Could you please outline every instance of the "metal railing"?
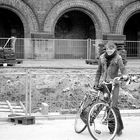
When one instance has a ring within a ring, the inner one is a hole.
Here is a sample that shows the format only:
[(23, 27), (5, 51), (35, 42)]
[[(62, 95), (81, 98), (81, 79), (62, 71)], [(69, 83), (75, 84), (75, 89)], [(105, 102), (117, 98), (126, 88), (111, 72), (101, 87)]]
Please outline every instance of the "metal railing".
[[(96, 47), (97, 49), (96, 42), (98, 40), (85, 39), (81, 40), (75, 39), (48, 39), (30, 38), (17, 38), (15, 44), (15, 54), (17, 59), (30, 59), (39, 60), (58, 59), (95, 59), (97, 54), (98, 53)], [(140, 58), (140, 41), (125, 41), (126, 47), (125, 45), (125, 49), (127, 52), (127, 56), (131, 58)], [(8, 39), (9, 38), (1, 38), (0, 41), (0, 46), (3, 47)], [(6, 47), (10, 48), (8, 47), (11, 45), (10, 42), (8, 42)]]
[(126, 45), (125, 49), (127, 50), (127, 56), (131, 58), (140, 58), (140, 41), (126, 41)]
[[(0, 77), (0, 110), (0, 118), (5, 118), (9, 115), (16, 112), (16, 113), (20, 113), (26, 115), (27, 115), (29, 111), (28, 92), (28, 80), (27, 73), (25, 72), (2, 72), (1, 70)], [(23, 108), (20, 108), (21, 104), (22, 101), (23, 107), (24, 105), (27, 110), (20, 110)], [(14, 105), (14, 108), (12, 108), (12, 105)], [(9, 105), (11, 105), (10, 109), (9, 106)], [(7, 103), (8, 101), (8, 105)]]
[[(21, 100), (24, 105), (25, 105), (26, 111), (25, 115), (29, 115), (34, 114), (32, 115), (37, 116), (38, 114), (43, 115), (47, 115), (52, 113), (56, 113), (56, 112), (60, 114), (65, 110), (69, 110), (76, 109), (84, 95), (84, 91), (85, 92), (91, 88), (92, 88), (92, 85), (94, 77), (94, 73), (86, 73), (78, 72), (80, 73), (74, 72), (76, 73), (57, 72), (49, 72), (50, 70), (47, 72), (36, 73), (28, 70), (24, 71), (26, 72), (5, 73), (1, 73), (0, 76), (1, 80), (0, 85), (0, 118), (3, 117), (8, 117), (8, 114), (12, 114), (12, 112), (4, 113), (6, 112), (5, 110), (2, 114), (1, 107), (1, 102), (6, 102), (7, 100), (11, 103), (19, 103)], [(42, 104), (44, 103), (48, 105), (47, 114), (42, 109)], [(75, 99), (71, 98), (70, 96), (71, 92), (74, 95)]]
[[(51, 115), (51, 113), (56, 113), (63, 114), (63, 111), (67, 110), (70, 111), (76, 109), (79, 105), (80, 101), (82, 100), (85, 93), (92, 89), (93, 83), (95, 76), (95, 74), (91, 72), (84, 72), (80, 71), (68, 72), (60, 70), (58, 72), (58, 69), (53, 71), (49, 70), (38, 70), (38, 72), (33, 72), (35, 71), (34, 69), (30, 70), (26, 69), (28, 70), (26, 70), (22, 72), (13, 72), (9, 73), (5, 72), (0, 74), (1, 81), (0, 82), (0, 109), (1, 111), (2, 105), (1, 107), (1, 102), (7, 101), (7, 100), (12, 103), (19, 103), (21, 100), (24, 106), (25, 105), (26, 110), (25, 115), (32, 115), (36, 116)], [(9, 111), (8, 114), (4, 112), (2, 116), (0, 111), (0, 118), (3, 117), (8, 117)], [(47, 104), (47, 108), (44, 109), (42, 105), (45, 104), (43, 103)], [(74, 98), (69, 95), (73, 94)], [(134, 92), (136, 92), (136, 90), (134, 87)]]

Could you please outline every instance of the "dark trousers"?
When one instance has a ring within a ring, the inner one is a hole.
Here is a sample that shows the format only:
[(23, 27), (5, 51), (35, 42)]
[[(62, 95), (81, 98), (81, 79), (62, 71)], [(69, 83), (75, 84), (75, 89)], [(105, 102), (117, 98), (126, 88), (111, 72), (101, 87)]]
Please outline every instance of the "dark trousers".
[[(118, 133), (124, 128), (122, 120), (119, 109), (117, 107), (113, 107), (113, 109), (117, 117), (118, 126), (117, 130), (117, 134)], [(108, 127), (111, 133), (112, 132), (114, 131), (114, 124), (115, 126), (114, 122), (114, 119), (110, 120), (108, 123)], [(112, 114), (110, 114), (109, 117), (112, 118)]]
[[(118, 126), (117, 131), (118, 134), (124, 127), (120, 112), (118, 107), (118, 103), (119, 91), (119, 86), (120, 85), (116, 84), (114, 90), (112, 98), (112, 106), (115, 113), (117, 117)], [(114, 131), (110, 129), (113, 129), (110, 127), (112, 123), (112, 126), (114, 124), (113, 120), (109, 122), (108, 127), (110, 131)]]

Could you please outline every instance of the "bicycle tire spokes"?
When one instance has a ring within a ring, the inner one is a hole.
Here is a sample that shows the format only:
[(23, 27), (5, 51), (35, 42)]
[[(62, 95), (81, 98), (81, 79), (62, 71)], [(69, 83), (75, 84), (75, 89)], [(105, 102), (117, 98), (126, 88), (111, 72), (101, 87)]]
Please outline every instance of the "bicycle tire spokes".
[[(107, 104), (106, 104), (102, 102), (99, 103), (96, 103), (91, 109), (89, 113), (88, 120), (88, 129), (92, 137), (96, 140), (113, 140), (113, 139), (115, 136), (117, 129), (117, 119), (115, 115), (115, 114), (111, 108), (108, 112), (109, 114), (108, 113), (105, 119), (104, 117), (106, 116), (103, 114), (107, 112), (105, 108), (108, 108)], [(104, 121), (106, 118), (106, 124), (103, 123), (103, 119)], [(99, 107), (101, 108), (97, 110), (100, 112), (96, 112), (98, 107)]]
[(76, 116), (74, 128), (75, 128), (75, 131), (76, 133), (80, 133), (84, 131), (86, 127), (86, 125), (80, 117), (80, 115), (78, 116)]
[(76, 133), (81, 133), (85, 130), (87, 126), (83, 120), (81, 118), (81, 114), (83, 109), (84, 103), (83, 101), (80, 105), (79, 109), (77, 110), (77, 114), (76, 114), (74, 128)]

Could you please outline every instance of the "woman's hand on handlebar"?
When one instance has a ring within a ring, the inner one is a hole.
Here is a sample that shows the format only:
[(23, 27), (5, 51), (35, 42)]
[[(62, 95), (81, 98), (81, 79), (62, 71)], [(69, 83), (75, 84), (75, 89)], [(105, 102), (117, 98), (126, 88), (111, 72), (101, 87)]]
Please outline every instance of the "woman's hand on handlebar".
[(128, 75), (123, 75), (121, 76), (123, 81), (126, 82), (126, 86), (127, 85), (131, 83), (131, 77)]
[(122, 79), (125, 81), (128, 81), (129, 80), (129, 76), (127, 75), (122, 75)]
[(99, 85), (99, 83), (95, 82), (93, 86), (94, 89), (98, 89)]
[(130, 79), (128, 75), (123, 75), (119, 77), (115, 77), (113, 80), (114, 85), (115, 84), (119, 84), (121, 81), (125, 81), (126, 82)]

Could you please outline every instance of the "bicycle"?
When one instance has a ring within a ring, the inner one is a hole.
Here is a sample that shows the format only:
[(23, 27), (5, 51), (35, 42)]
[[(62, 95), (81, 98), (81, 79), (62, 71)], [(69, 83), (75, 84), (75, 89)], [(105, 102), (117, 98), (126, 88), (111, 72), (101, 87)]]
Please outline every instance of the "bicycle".
[[(84, 131), (86, 128), (87, 127), (86, 118), (83, 117), (88, 115), (84, 114), (81, 113), (84, 113), (87, 108), (91, 108), (92, 104), (98, 100), (99, 96), (96, 90), (90, 90), (89, 92), (85, 93), (85, 95), (79, 106), (75, 119), (74, 128), (76, 133), (80, 133)], [(87, 103), (90, 99), (90, 103), (88, 105)]]
[[(76, 133), (80, 133), (83, 132), (88, 126), (88, 130), (93, 139), (98, 140), (113, 140), (117, 132), (118, 125), (117, 121), (117, 117), (114, 110), (112, 106), (112, 93), (114, 89), (116, 81), (117, 80), (118, 82), (123, 81), (124, 81), (123, 77), (117, 77), (113, 79), (113, 81), (108, 83), (104, 81), (101, 84), (96, 90), (92, 90), (86, 93), (83, 99), (80, 104), (79, 108), (76, 115), (74, 127)], [(130, 84), (130, 82), (135, 81), (136, 78), (134, 77), (129, 77), (126, 84)], [(109, 133), (109, 128), (113, 130), (112, 133)], [(103, 88), (107, 89), (105, 91), (107, 92), (103, 92)], [(90, 98), (90, 103), (87, 104), (87, 102)], [(109, 86), (111, 87), (109, 90)]]

